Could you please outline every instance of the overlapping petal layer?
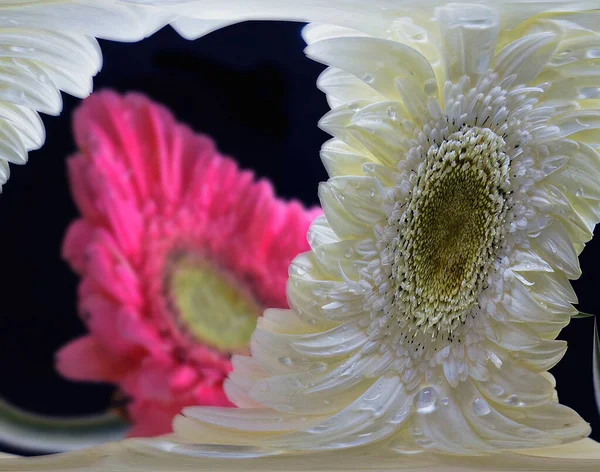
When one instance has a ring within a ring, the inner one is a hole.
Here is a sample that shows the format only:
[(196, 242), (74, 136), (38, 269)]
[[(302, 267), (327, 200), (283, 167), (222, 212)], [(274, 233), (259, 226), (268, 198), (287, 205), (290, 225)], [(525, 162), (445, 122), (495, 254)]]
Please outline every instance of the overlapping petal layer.
[(62, 108), (60, 90), (83, 99), (92, 91), (92, 78), (99, 70), (102, 64), (101, 52), (95, 37), (124, 41), (137, 41), (149, 35), (169, 22), (176, 16), (149, 6), (135, 5), (119, 0), (98, 1), (88, 0), (58, 1), (54, 0), (14, 0), (0, 4), (0, 189), (10, 176), (9, 163), (25, 164), (28, 151), (38, 149), (45, 140), (44, 128), (38, 112), (53, 115), (59, 114)]

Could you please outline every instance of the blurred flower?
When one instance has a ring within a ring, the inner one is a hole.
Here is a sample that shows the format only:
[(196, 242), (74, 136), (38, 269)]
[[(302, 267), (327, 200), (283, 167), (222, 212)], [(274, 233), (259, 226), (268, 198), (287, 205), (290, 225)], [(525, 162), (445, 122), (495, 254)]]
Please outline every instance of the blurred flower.
[(81, 277), (79, 308), (90, 334), (68, 344), (57, 355), (57, 367), (63, 375), (75, 380), (116, 382), (131, 400), (127, 410), (134, 425), (130, 436), (148, 436), (169, 432), (172, 418), (186, 404), (230, 406), (221, 385), (230, 368), (231, 353), (246, 352), (258, 316), (269, 306), (287, 307), (285, 288), (288, 266), (294, 256), (307, 249), (306, 234), (309, 223), (321, 210), (306, 211), (300, 203), (278, 201), (269, 182), (255, 180), (252, 172), (239, 170), (233, 160), (219, 156), (211, 140), (176, 122), (168, 110), (135, 93), (120, 97), (108, 91), (91, 96), (74, 115), (75, 140), (81, 152), (69, 160), (69, 174), (74, 196), (83, 217), (70, 226), (64, 245), (64, 255)]

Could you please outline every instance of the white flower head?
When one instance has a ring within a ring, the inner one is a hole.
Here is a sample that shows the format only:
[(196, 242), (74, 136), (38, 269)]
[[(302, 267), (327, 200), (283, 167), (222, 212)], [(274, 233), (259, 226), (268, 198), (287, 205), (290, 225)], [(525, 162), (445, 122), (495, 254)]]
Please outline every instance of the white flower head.
[(547, 372), (564, 355), (566, 343), (555, 338), (575, 313), (576, 297), (568, 281), (580, 275), (578, 257), (600, 217), (600, 113), (598, 109), (600, 94), (600, 36), (584, 15), (556, 12), (511, 17), (510, 25), (494, 6), (451, 4), (428, 8), (384, 10), (395, 2), (375, 2), (373, 17), (343, 21), (344, 26), (313, 24), (304, 29), (308, 56), (330, 66), (318, 80), (333, 109), (319, 124), (335, 138), (324, 144), (321, 156), (331, 178), (318, 189), (325, 215), (314, 222), (309, 233), (311, 252), (298, 256), (291, 266), (288, 293), (291, 310), (267, 310), (252, 339), (252, 357), (237, 357), (225, 390), (240, 410), (189, 408), (175, 422), (175, 431), (191, 442), (257, 446), (270, 450), (307, 451), (342, 448), (384, 441), (391, 450), (401, 453), (424, 451), (479, 455), (503, 450), (549, 446), (577, 440), (589, 435), (589, 426), (572, 410), (558, 403), (553, 377)]

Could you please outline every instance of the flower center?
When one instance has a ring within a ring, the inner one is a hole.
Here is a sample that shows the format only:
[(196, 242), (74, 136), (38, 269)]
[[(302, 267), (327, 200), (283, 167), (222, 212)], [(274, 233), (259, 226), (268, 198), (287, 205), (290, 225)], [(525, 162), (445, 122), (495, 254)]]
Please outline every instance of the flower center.
[(431, 145), (417, 174), (415, 186), (398, 223), (398, 236), (393, 247), (394, 259), (392, 273), (396, 282), (395, 299), (403, 308), (396, 317), (397, 323), (436, 336), (441, 333), (451, 337), (453, 332), (465, 319), (485, 285), (488, 272), (504, 236), (509, 186), (509, 160), (503, 151), (505, 144), (503, 138), (486, 128), (471, 127), (459, 130), (440, 142)]
[(196, 340), (224, 352), (232, 352), (247, 349), (252, 334), (256, 326), (257, 318), (262, 312), (260, 305), (244, 286), (207, 260), (199, 257), (181, 256), (174, 261), (167, 282), (168, 295), (178, 322)]

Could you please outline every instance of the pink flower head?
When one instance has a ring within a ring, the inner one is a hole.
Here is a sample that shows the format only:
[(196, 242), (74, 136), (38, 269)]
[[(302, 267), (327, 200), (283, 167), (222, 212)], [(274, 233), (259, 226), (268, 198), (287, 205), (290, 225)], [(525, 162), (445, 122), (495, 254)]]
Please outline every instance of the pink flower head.
[(171, 431), (170, 419), (186, 405), (231, 406), (221, 386), (230, 369), (230, 354), (246, 351), (257, 318), (265, 307), (287, 307), (285, 291), (288, 265), (297, 254), (308, 249), (306, 235), (309, 224), (321, 210), (305, 210), (300, 203), (277, 200), (269, 181), (256, 181), (252, 172), (240, 170), (233, 160), (220, 156), (211, 140), (178, 123), (165, 108), (136, 93), (123, 96), (104, 91), (88, 98), (74, 116), (75, 139), (80, 150), (68, 163), (71, 186), (82, 217), (70, 226), (64, 242), (63, 254), (82, 278), (79, 290), (79, 312), (91, 333), (70, 343), (57, 353), (57, 369), (71, 380), (116, 382), (130, 401), (126, 410), (134, 425), (129, 436), (150, 436)]

